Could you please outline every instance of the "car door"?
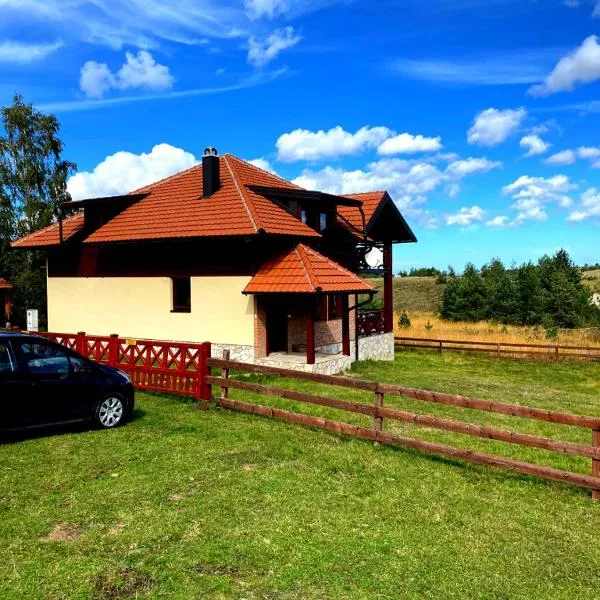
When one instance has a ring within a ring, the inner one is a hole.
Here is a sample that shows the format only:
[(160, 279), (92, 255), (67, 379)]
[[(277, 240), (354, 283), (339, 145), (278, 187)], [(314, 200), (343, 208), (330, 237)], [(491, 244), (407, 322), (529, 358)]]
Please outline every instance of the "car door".
[(41, 338), (25, 338), (17, 340), (13, 345), (16, 353), (20, 368), (31, 385), (30, 409), (27, 420), (29, 425), (36, 425), (73, 420), (78, 418), (77, 398), (73, 382), (71, 366), (66, 349), (55, 343)]
[(10, 429), (22, 427), (27, 424), (31, 394), (31, 384), (20, 371), (15, 356), (7, 339), (0, 339), (0, 430)]

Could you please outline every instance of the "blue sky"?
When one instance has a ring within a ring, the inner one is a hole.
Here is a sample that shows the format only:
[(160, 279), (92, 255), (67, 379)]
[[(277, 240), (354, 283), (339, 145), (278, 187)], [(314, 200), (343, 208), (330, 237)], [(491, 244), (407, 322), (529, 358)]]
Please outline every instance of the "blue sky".
[(68, 185), (75, 198), (124, 192), (192, 165), (208, 144), (247, 159), (308, 187), (343, 193), (387, 188), (419, 237), (419, 244), (395, 248), (395, 269), (429, 265), (463, 267), (468, 260), (480, 265), (496, 255), (506, 262), (530, 260), (565, 246), (579, 263), (600, 261), (600, 95), (600, 0), (361, 0), (0, 0), (0, 104), (8, 104), (15, 92), (61, 120), (66, 157), (78, 164), (79, 172)]

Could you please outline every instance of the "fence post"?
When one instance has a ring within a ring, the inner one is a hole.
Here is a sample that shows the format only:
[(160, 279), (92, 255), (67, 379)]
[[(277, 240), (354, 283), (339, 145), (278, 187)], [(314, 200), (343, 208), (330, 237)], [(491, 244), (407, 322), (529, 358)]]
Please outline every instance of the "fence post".
[(557, 345), (555, 348), (555, 361), (558, 362), (559, 360), (559, 351), (560, 347)]
[(501, 356), (501, 346), (499, 342), (497, 345), (497, 355), (499, 359)]
[[(375, 408), (375, 412), (373, 420), (373, 428), (375, 432), (377, 438), (377, 434), (383, 431), (383, 418), (380, 414), (379, 410), (383, 407), (384, 399), (384, 393), (376, 389), (374, 403)], [(376, 446), (378, 443), (376, 440), (375, 442)]]
[[(592, 460), (592, 476), (596, 477), (600, 477), (600, 459), (594, 458)], [(600, 430), (592, 430), (592, 446), (599, 450), (600, 447)], [(592, 499), (596, 501), (600, 501), (600, 490), (592, 490)]]
[(212, 386), (207, 383), (206, 377), (211, 375), (211, 369), (208, 365), (207, 362), (211, 355), (211, 342), (203, 342), (201, 345), (198, 377), (197, 396), (198, 400), (202, 401), (204, 407), (208, 409), (208, 404), (212, 397)]
[[(221, 387), (221, 397), (225, 399), (229, 397), (229, 388), (225, 386)], [(224, 380), (229, 378), (229, 368), (223, 368), (221, 371), (221, 376)], [(230, 350), (223, 350), (223, 359), (229, 362), (230, 358)]]
[(118, 334), (111, 334), (109, 339), (108, 356), (108, 364), (114, 367), (118, 365), (119, 343), (119, 338)]
[(78, 354), (84, 355), (86, 354), (85, 349), (85, 339), (86, 333), (81, 331), (77, 333), (75, 345), (76, 345), (75, 349)]
[(439, 344), (439, 353), (442, 354), (443, 346), (443, 341), (440, 341)]

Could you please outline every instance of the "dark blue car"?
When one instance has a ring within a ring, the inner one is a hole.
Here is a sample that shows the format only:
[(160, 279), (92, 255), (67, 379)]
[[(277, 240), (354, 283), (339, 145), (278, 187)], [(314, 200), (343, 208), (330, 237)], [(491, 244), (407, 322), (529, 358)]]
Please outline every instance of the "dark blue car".
[(130, 418), (134, 408), (134, 390), (128, 376), (117, 369), (90, 361), (73, 351), (53, 342), (34, 335), (0, 332), (0, 431), (5, 431), (84, 421), (92, 421), (102, 428), (115, 428)]

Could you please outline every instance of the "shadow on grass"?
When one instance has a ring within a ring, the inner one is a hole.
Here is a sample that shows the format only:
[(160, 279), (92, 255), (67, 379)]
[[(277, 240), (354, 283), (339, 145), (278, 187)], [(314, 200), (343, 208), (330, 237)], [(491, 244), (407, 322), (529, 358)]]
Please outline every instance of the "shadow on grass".
[[(17, 443), (33, 439), (54, 437), (69, 434), (75, 434), (103, 430), (94, 421), (89, 420), (75, 422), (43, 425), (12, 431), (4, 432), (0, 432), (0, 445), (4, 445)], [(118, 428), (126, 427), (130, 424), (145, 418), (146, 412), (136, 407), (130, 419)]]

